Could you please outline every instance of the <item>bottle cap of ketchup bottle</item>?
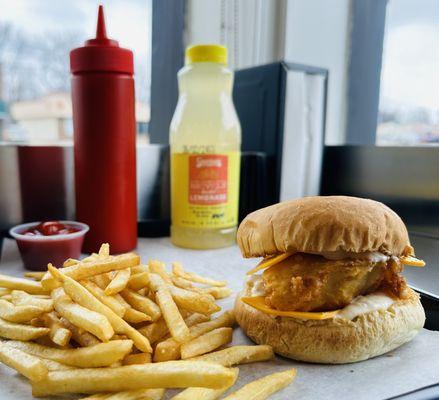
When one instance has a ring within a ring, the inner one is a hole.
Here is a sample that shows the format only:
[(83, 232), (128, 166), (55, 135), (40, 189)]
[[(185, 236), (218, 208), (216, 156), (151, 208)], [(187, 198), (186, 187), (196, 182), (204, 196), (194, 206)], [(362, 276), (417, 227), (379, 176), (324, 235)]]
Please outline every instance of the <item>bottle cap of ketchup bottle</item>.
[(96, 33), (96, 37), (85, 42), (84, 46), (72, 50), (70, 54), (70, 67), (73, 74), (82, 72), (95, 71), (99, 71), (118, 72), (133, 75), (134, 71), (133, 64), (133, 55), (132, 51), (120, 47), (117, 41), (107, 37), (103, 6), (99, 6)]
[(72, 76), (72, 93), (74, 136), (76, 219), (90, 225), (90, 230), (85, 239), (83, 251), (88, 252), (97, 251), (102, 243), (109, 242), (112, 253), (131, 251), (137, 244), (136, 155), (136, 135), (133, 54), (130, 50), (119, 47), (118, 42), (107, 37), (103, 11), (103, 7), (99, 6), (96, 38), (87, 40), (83, 47), (72, 50), (70, 54), (70, 65)]

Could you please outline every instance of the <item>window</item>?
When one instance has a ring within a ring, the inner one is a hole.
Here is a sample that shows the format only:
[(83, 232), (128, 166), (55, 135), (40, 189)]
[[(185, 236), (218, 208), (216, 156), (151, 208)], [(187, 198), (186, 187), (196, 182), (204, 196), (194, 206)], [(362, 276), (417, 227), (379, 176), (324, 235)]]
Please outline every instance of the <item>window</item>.
[(152, 0), (107, 0), (43, 1), (14, 0), (13, 6), (9, 0), (0, 0), (0, 105), (0, 142), (20, 142), (40, 144), (52, 144), (71, 143), (73, 130), (70, 91), (69, 51), (74, 48), (83, 45), (84, 41), (94, 35), (98, 5), (103, 3), (106, 17), (108, 35), (116, 39), (122, 47), (130, 48), (134, 52), (136, 92), (136, 116), (139, 135), (146, 138), (150, 114), (149, 110), (150, 90)]
[(439, 144), (439, 97), (437, 91), (439, 84), (439, 5), (437, 0), (389, 0), (387, 10), (382, 66), (379, 113), (378, 119), (377, 140), (377, 145), (418, 145)]

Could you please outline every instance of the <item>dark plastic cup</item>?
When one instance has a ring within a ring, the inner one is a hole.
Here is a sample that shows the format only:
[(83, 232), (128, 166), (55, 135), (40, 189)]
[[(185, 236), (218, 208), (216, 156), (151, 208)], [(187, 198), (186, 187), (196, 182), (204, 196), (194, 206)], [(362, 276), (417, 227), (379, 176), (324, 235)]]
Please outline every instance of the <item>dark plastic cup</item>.
[(40, 222), (27, 223), (16, 226), (10, 229), (9, 233), (16, 240), (25, 269), (36, 271), (46, 271), (48, 263), (52, 263), (55, 267), (60, 267), (67, 258), (79, 258), (81, 251), (85, 235), (89, 229), (88, 225), (79, 222), (69, 221), (60, 221), (62, 224), (79, 229), (75, 232), (66, 234), (47, 236), (31, 236), (23, 234), (30, 229), (37, 226)]

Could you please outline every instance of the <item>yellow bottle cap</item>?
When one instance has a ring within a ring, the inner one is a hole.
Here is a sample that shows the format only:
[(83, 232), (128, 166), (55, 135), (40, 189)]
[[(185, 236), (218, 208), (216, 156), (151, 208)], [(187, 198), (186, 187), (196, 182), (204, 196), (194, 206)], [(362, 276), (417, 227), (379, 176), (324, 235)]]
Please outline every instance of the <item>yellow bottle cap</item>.
[(217, 45), (193, 45), (195, 46), (190, 46), (186, 49), (185, 56), (186, 60), (186, 64), (190, 64), (200, 62), (210, 62), (214, 63), (227, 64), (227, 49), (225, 46)]

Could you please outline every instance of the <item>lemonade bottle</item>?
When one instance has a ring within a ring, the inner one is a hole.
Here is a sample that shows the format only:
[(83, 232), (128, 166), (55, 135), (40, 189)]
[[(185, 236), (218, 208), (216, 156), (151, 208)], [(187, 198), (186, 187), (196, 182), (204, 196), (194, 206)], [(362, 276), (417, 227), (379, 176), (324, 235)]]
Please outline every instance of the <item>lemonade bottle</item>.
[(227, 48), (217, 45), (196, 45), (186, 49), (186, 65), (178, 72), (179, 98), (170, 128), (171, 164), (171, 212), (172, 216), (171, 239), (174, 244), (182, 247), (203, 249), (223, 247), (233, 244), (235, 240), (238, 214), (241, 131), (240, 125), (232, 99), (233, 74), (227, 67)]

